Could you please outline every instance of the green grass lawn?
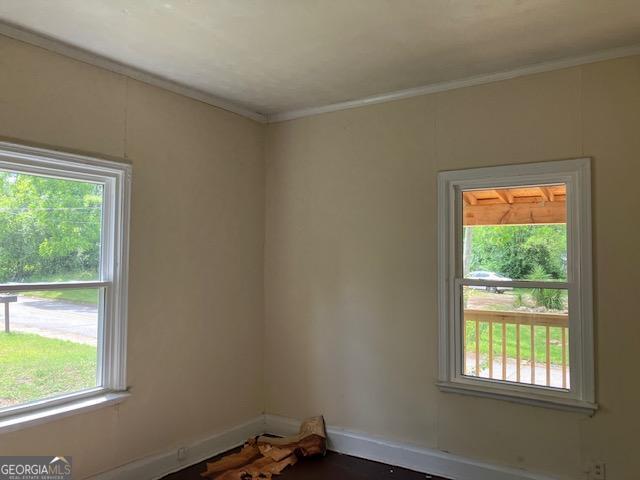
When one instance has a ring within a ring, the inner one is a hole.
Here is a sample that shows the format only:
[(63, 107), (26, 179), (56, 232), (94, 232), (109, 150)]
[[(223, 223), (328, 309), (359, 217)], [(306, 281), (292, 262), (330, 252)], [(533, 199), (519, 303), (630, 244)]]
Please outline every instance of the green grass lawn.
[(86, 289), (62, 289), (58, 290), (25, 292), (24, 295), (29, 297), (44, 298), (56, 300), (61, 300), (76, 303), (95, 305), (98, 303), (98, 291), (94, 288), (90, 288)]
[[(85, 289), (65, 289), (46, 291), (29, 292), (27, 296), (39, 298), (45, 298), (93, 305), (97, 305), (98, 301), (98, 290), (94, 288), (89, 288)], [(95, 280), (97, 277), (94, 272), (82, 272), (68, 273), (53, 275), (45, 277), (30, 278), (29, 281), (33, 283), (40, 282), (66, 282), (74, 280), (77, 281), (86, 281)]]
[[(550, 352), (551, 364), (562, 365), (562, 335), (560, 327), (550, 327), (550, 335), (551, 339)], [(536, 362), (546, 362), (546, 327), (535, 327), (535, 354)], [(531, 332), (529, 326), (520, 326), (520, 344), (521, 360), (526, 361), (531, 360)], [(506, 325), (506, 342), (507, 358), (517, 358), (516, 344), (516, 325)], [(480, 321), (479, 325), (480, 333), (480, 353), (485, 355), (489, 354), (489, 323)], [(493, 323), (493, 350), (494, 358), (502, 356), (502, 325)], [(474, 353), (476, 349), (475, 340), (475, 321), (466, 321), (466, 351)], [(570, 341), (567, 334), (566, 342)], [(567, 350), (567, 363), (569, 357)]]
[(64, 340), (52, 339), (33, 334), (0, 332), (0, 407), (71, 392), (96, 386), (97, 351), (96, 347)]

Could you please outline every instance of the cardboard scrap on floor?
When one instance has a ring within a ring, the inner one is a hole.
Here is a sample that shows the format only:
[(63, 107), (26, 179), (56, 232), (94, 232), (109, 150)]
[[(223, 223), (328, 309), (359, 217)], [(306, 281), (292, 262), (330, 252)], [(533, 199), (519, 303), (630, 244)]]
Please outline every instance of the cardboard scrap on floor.
[(295, 464), (299, 458), (317, 455), (324, 455), (326, 451), (326, 432), (323, 416), (317, 416), (304, 421), (301, 426), (298, 434), (290, 437), (280, 438), (262, 436), (248, 440), (243, 447), (240, 452), (228, 455), (215, 462), (207, 463), (207, 470), (200, 476), (217, 480), (242, 480), (269, 479), (273, 476), (278, 475), (287, 467)]

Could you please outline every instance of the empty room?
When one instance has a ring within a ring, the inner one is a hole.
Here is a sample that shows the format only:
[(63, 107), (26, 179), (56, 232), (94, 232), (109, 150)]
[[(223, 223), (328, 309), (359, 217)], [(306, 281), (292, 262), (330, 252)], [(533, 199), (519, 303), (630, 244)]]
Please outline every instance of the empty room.
[(640, 480), (640, 374), (640, 254), (638, 225), (640, 165), (640, 0), (0, 0), (0, 480), (365, 480)]

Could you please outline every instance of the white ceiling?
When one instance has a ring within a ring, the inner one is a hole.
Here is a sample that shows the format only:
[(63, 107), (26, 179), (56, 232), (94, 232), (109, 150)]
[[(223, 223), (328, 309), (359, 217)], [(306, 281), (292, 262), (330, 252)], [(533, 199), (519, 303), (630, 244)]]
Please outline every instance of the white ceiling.
[(470, 77), (640, 43), (640, 2), (636, 0), (55, 0), (0, 0), (0, 20), (66, 43), (247, 108), (268, 115), (351, 100), (424, 85)]

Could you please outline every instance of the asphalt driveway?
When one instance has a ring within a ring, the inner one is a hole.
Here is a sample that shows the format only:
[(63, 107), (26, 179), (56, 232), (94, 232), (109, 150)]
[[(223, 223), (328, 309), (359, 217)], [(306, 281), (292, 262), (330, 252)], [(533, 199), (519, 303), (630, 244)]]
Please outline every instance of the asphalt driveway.
[[(19, 296), (17, 303), (10, 303), (10, 327), (12, 331), (38, 334), (45, 337), (67, 340), (90, 345), (97, 345), (98, 310), (96, 305), (79, 304), (60, 300), (45, 299), (23, 296)], [(4, 329), (4, 309), (0, 309), (0, 329)]]

